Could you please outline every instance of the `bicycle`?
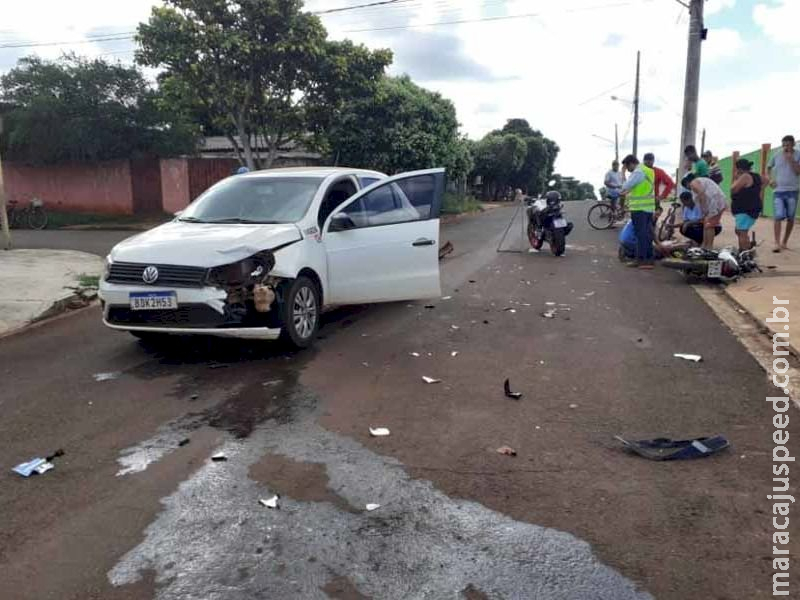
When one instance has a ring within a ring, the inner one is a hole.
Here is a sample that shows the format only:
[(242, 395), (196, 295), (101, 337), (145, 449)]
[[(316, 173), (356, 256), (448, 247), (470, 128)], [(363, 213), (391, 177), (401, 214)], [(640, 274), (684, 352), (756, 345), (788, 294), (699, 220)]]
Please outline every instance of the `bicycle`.
[(673, 239), (676, 228), (675, 221), (677, 216), (678, 210), (681, 206), (681, 204), (673, 201), (670, 205), (667, 214), (661, 222), (657, 232), (657, 242), (663, 242)]
[(34, 197), (26, 207), (18, 208), (19, 201), (15, 200), (9, 200), (7, 208), (7, 215), (10, 228), (19, 228), (25, 224), (31, 229), (36, 230), (41, 230), (47, 227), (48, 221), (48, 216), (45, 210), (43, 201)]
[(618, 206), (614, 207), (610, 202), (599, 202), (589, 210), (587, 217), (588, 222), (591, 227), (597, 230), (603, 230), (611, 228), (614, 224), (625, 220), (629, 212), (626, 207)]

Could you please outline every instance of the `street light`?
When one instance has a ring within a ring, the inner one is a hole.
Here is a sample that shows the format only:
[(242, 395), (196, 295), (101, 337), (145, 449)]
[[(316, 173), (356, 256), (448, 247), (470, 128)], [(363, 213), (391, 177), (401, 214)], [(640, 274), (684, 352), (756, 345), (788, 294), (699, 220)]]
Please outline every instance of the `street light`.
[(615, 138), (613, 141), (607, 138), (594, 134), (590, 134), (594, 137), (602, 140), (614, 145), (615, 149), (615, 160), (619, 162), (619, 155), (618, 132), (618, 128), (615, 122)]

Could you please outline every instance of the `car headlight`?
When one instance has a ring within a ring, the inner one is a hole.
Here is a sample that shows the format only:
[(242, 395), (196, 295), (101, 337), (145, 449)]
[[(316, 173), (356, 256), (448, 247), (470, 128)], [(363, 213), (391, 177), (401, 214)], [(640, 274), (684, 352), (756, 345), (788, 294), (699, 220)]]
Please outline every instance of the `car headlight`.
[(209, 269), (207, 276), (207, 282), (211, 285), (222, 287), (253, 285), (262, 281), (274, 267), (275, 263), (274, 255), (269, 251), (263, 251), (239, 261)]

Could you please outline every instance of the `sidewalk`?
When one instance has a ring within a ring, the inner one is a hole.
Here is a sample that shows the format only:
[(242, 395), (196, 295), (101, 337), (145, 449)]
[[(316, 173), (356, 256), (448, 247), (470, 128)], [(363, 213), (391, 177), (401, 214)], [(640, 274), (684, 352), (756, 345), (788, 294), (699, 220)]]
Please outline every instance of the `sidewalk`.
[[(758, 245), (757, 260), (764, 272), (751, 274), (737, 282), (726, 287), (725, 292), (763, 326), (768, 327), (773, 334), (777, 331), (785, 333), (783, 324), (769, 324), (764, 320), (773, 313), (773, 295), (782, 300), (790, 300), (789, 308), (790, 316), (798, 315), (792, 320), (800, 324), (800, 310), (791, 306), (800, 306), (800, 223), (796, 226), (792, 237), (789, 242), (790, 250), (779, 253), (773, 253), (773, 220), (768, 218), (759, 218), (754, 228)], [(738, 243), (734, 230), (734, 218), (727, 210), (723, 217), (723, 232), (716, 238), (715, 247), (737, 247)], [(791, 345), (795, 354), (800, 356), (800, 331), (795, 326), (790, 333)]]
[(81, 276), (97, 277), (103, 273), (103, 259), (95, 255), (81, 252), (57, 250), (13, 250), (0, 252), (0, 337), (23, 327), (38, 319), (65, 310), (76, 294), (75, 290), (67, 288), (79, 287)]

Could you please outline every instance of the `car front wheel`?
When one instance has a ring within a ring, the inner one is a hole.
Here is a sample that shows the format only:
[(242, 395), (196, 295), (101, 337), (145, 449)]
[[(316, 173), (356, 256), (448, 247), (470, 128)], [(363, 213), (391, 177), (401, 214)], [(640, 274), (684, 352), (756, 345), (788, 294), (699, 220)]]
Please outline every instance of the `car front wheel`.
[(317, 286), (311, 279), (301, 276), (295, 280), (289, 285), (284, 297), (281, 310), (282, 324), (282, 340), (296, 348), (308, 348), (313, 342), (319, 329), (320, 313), (320, 295)]

